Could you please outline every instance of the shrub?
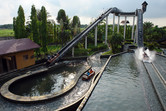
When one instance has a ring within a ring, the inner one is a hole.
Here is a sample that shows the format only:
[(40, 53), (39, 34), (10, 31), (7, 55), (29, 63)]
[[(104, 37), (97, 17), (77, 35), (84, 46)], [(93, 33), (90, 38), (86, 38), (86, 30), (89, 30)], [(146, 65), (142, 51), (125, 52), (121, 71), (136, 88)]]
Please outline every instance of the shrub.
[(124, 39), (122, 35), (118, 33), (114, 32), (116, 33), (112, 33), (114, 34), (109, 38), (108, 39), (109, 43), (111, 43), (112, 48), (112, 52), (115, 53), (116, 53), (120, 52), (123, 46), (122, 42), (123, 42)]

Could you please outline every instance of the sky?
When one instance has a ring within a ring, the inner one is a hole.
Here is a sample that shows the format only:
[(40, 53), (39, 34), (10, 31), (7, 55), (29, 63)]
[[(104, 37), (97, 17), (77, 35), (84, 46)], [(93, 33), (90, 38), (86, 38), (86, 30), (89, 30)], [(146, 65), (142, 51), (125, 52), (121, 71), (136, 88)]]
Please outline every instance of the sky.
[[(50, 13), (51, 17), (48, 19), (53, 19), (57, 23), (56, 19), (58, 12), (60, 9), (64, 9), (67, 15), (72, 19), (75, 15), (79, 17), (81, 22), (81, 24), (88, 24), (93, 21), (105, 11), (110, 8), (115, 7), (125, 12), (133, 12), (137, 9), (141, 9), (142, 8), (142, 4), (145, 0), (0, 0), (0, 25), (7, 24), (12, 24), (13, 22), (13, 17), (16, 17), (19, 6), (20, 5), (23, 7), (26, 21), (28, 20), (31, 12), (31, 9), (32, 5), (35, 5), (36, 9), (41, 9), (42, 6), (45, 6), (46, 10)], [(144, 22), (152, 22), (154, 25), (158, 25), (159, 27), (166, 26), (166, 0), (146, 0), (147, 4), (148, 2), (147, 10), (144, 14)], [(112, 23), (112, 19), (113, 17), (111, 13), (109, 16), (109, 23)], [(130, 17), (126, 19), (129, 20), (131, 25), (133, 19)], [(120, 21), (124, 20), (123, 16)], [(117, 20), (114, 22), (117, 23)]]

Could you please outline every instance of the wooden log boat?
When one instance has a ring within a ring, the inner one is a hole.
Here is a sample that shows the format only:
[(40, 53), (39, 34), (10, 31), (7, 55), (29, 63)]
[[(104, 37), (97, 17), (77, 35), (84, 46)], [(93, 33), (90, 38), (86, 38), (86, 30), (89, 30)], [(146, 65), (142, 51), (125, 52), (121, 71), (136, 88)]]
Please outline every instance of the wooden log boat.
[(88, 80), (95, 75), (95, 71), (93, 71), (88, 75), (87, 73), (89, 72), (84, 73), (83, 77), (82, 75), (82, 80)]

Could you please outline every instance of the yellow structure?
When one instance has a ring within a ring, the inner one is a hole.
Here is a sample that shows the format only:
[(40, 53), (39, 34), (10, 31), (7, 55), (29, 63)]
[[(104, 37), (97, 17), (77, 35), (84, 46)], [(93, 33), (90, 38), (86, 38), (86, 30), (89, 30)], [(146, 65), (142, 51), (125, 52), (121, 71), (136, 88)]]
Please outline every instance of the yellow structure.
[(0, 73), (6, 72), (17, 69), (21, 69), (35, 64), (34, 50), (35, 48), (39, 48), (40, 46), (30, 40), (30, 39), (25, 38), (23, 39), (16, 39), (0, 41)]

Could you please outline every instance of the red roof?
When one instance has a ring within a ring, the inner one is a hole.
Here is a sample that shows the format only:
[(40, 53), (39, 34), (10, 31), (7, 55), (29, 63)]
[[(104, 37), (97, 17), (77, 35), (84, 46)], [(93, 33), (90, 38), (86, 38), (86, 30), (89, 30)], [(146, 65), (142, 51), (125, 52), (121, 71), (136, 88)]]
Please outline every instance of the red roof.
[(0, 41), (0, 55), (2, 55), (6, 54), (19, 52), (33, 49), (39, 48), (40, 46), (29, 39), (28, 38), (24, 38), (22, 39), (18, 39), (4, 40)]

